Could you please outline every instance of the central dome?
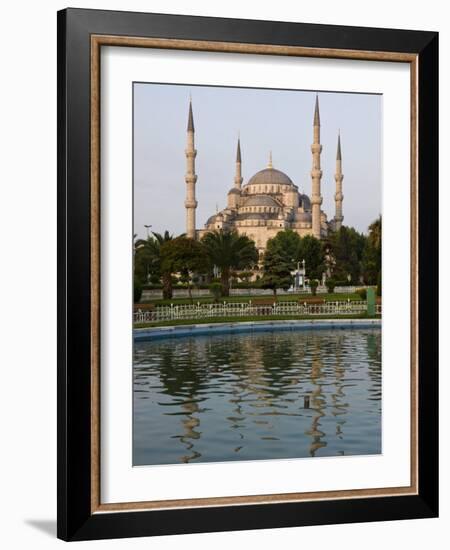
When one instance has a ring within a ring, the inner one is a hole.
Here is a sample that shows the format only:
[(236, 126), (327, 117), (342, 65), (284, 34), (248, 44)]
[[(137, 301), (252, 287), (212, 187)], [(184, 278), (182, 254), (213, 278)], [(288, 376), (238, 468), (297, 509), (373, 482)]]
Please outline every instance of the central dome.
[(288, 185), (292, 186), (293, 184), (292, 180), (284, 173), (282, 171), (272, 168), (266, 168), (256, 173), (255, 175), (251, 177), (247, 184), (248, 185)]

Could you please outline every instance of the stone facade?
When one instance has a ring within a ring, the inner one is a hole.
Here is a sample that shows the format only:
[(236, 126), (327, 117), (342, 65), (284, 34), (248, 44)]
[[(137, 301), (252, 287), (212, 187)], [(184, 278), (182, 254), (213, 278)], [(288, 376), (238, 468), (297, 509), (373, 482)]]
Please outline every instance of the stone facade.
[(186, 232), (189, 237), (201, 238), (205, 233), (216, 230), (235, 230), (240, 234), (245, 234), (254, 241), (260, 253), (264, 252), (268, 240), (274, 237), (280, 230), (291, 229), (301, 236), (312, 235), (319, 239), (326, 238), (330, 229), (340, 228), (343, 220), (342, 209), (343, 196), (342, 191), (342, 166), (340, 136), (338, 140), (335, 181), (336, 185), (335, 203), (336, 209), (334, 218), (329, 222), (322, 208), (321, 183), (322, 173), (320, 163), (322, 148), (320, 141), (320, 121), (318, 97), (316, 97), (313, 123), (312, 164), (311, 176), (312, 186), (311, 198), (307, 195), (299, 192), (298, 186), (283, 172), (273, 167), (271, 154), (268, 166), (254, 175), (243, 186), (241, 144), (238, 138), (236, 158), (236, 169), (234, 183), (227, 196), (227, 207), (213, 215), (207, 220), (204, 229), (195, 230), (195, 211), (197, 204), (195, 197), (195, 185), (197, 178), (195, 171), (194, 125), (191, 102), (189, 108), (187, 149), (186, 150), (187, 166), (186, 180), (187, 192), (185, 204), (187, 213), (187, 225)]

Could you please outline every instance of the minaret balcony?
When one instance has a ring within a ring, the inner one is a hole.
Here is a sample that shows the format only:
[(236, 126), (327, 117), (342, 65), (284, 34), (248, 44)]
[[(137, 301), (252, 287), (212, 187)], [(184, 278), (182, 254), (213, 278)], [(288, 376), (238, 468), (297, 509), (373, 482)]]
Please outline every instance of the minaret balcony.
[(321, 153), (322, 151), (322, 145), (317, 143), (315, 143), (311, 145), (311, 149), (312, 153)]
[(195, 200), (185, 200), (185, 204), (184, 202), (185, 208), (197, 208), (198, 202)]
[(321, 179), (322, 177), (322, 170), (318, 169), (313, 169), (310, 174), (313, 179)]

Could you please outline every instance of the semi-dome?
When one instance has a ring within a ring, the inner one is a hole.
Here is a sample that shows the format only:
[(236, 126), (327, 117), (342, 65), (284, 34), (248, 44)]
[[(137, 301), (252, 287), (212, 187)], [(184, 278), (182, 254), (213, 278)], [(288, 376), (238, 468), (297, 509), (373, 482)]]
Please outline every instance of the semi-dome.
[(299, 194), (299, 201), (301, 206), (306, 210), (310, 210), (311, 208), (311, 204), (309, 196), (305, 194)]
[(245, 200), (244, 207), (251, 206), (262, 206), (275, 207), (279, 208), (280, 204), (273, 198), (269, 195), (263, 194), (254, 194), (256, 195), (251, 195)]
[(253, 176), (250, 179), (246, 185), (287, 185), (293, 186), (294, 185), (291, 179), (283, 172), (274, 168), (267, 168), (258, 172)]

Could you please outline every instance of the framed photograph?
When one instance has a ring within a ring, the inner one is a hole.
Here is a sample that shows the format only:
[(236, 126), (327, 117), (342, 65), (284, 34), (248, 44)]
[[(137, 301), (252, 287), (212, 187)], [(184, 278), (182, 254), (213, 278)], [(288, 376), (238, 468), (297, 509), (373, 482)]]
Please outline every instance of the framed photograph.
[(58, 188), (59, 294), (58, 405), (58, 537), (77, 540), (433, 517), (438, 515), (438, 268), (438, 34), (431, 32), (89, 10), (69, 9), (58, 12)]

